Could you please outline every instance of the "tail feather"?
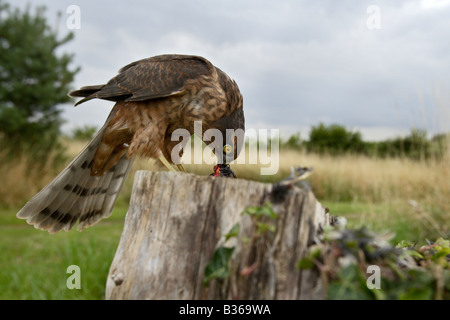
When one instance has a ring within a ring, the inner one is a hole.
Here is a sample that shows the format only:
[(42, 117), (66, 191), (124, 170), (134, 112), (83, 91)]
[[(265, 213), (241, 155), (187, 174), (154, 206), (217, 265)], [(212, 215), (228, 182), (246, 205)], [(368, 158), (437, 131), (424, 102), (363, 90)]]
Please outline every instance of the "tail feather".
[(101, 219), (110, 216), (114, 204), (132, 165), (132, 160), (124, 156), (109, 170), (101, 176), (91, 176), (91, 170), (95, 153), (103, 135), (106, 124), (92, 140), (68, 166), (52, 181), (37, 194), (18, 212), (17, 217), (25, 220), (39, 229), (55, 233), (63, 229), (69, 232), (78, 221), (77, 229), (81, 230), (96, 223)]

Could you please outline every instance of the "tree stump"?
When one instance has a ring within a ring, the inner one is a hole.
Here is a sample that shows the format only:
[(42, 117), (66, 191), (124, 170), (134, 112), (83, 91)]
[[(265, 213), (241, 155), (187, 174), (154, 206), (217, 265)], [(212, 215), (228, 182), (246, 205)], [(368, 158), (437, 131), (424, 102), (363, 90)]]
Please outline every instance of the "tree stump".
[[(298, 261), (304, 256), (317, 233), (329, 222), (329, 216), (311, 192), (292, 186), (279, 189), (270, 184), (238, 179), (209, 177), (183, 173), (138, 171), (135, 176), (132, 194), (123, 232), (107, 278), (106, 299), (322, 299), (319, 277), (315, 271), (297, 269)], [(228, 248), (232, 253), (227, 262), (229, 270), (224, 277), (214, 278), (205, 286), (205, 268), (212, 260), (219, 248)], [(258, 213), (257, 208), (262, 206), (265, 211), (276, 213), (277, 217), (271, 217)], [(231, 230), (235, 233), (229, 240), (226, 236)]]

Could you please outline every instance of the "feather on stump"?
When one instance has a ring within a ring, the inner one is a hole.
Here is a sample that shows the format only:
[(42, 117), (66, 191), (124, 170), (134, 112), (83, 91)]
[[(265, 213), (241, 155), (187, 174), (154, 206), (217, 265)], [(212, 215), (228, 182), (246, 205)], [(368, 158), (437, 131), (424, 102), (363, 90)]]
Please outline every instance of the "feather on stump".
[[(304, 256), (317, 233), (329, 222), (330, 217), (311, 192), (294, 187), (287, 188), (284, 197), (273, 199), (273, 185), (238, 179), (216, 178), (169, 172), (157, 172), (137, 171), (135, 178), (130, 205), (121, 239), (110, 269), (106, 286), (106, 299), (313, 299), (322, 298), (318, 274), (308, 270), (301, 270), (296, 267), (299, 260)], [(205, 270), (220, 248), (228, 248), (232, 254), (223, 266), (226, 272), (205, 282)], [(277, 216), (251, 214), (265, 209)]]

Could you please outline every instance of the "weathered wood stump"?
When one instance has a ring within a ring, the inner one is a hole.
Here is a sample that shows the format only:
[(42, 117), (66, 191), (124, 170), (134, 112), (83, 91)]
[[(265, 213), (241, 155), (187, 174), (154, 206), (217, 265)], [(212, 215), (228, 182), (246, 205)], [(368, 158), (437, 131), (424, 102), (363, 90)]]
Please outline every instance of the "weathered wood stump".
[[(317, 299), (322, 297), (319, 278), (315, 272), (297, 269), (297, 263), (304, 255), (319, 230), (328, 223), (329, 216), (311, 192), (294, 187), (274, 191), (274, 185), (238, 179), (207, 177), (181, 173), (137, 171), (135, 178), (130, 204), (120, 242), (108, 275), (106, 289), (106, 299)], [(234, 249), (229, 262), (229, 274), (226, 278), (210, 280), (208, 287), (204, 285), (205, 268), (212, 259), (216, 249), (222, 246)], [(241, 213), (250, 206), (263, 206), (268, 200), (278, 218), (273, 218)], [(224, 237), (237, 223), (240, 227), (237, 235), (228, 240)]]

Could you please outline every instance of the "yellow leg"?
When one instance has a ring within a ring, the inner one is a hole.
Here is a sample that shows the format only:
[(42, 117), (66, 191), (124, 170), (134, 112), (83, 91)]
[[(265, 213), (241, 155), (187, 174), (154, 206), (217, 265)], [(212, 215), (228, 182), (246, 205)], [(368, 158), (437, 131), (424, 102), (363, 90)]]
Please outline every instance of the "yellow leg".
[(177, 164), (177, 167), (179, 171), (186, 173), (186, 171), (182, 164)]
[(177, 172), (177, 170), (172, 167), (171, 164), (167, 161), (163, 155), (160, 155), (158, 158), (161, 163), (170, 171)]

